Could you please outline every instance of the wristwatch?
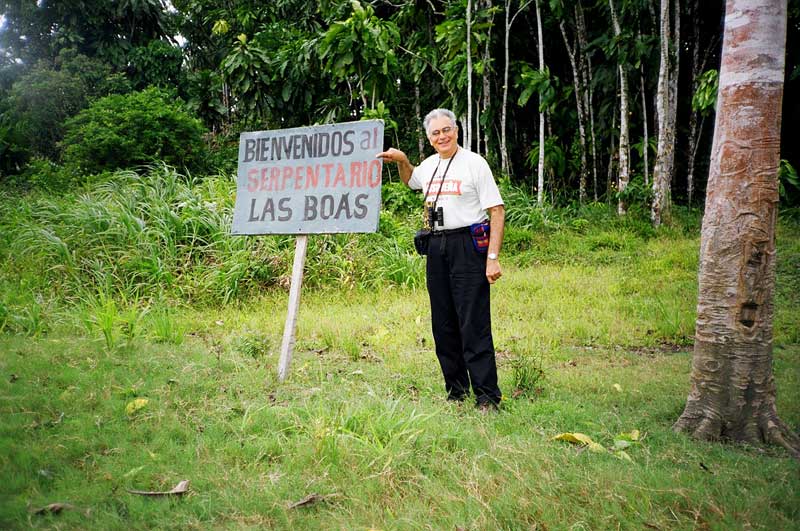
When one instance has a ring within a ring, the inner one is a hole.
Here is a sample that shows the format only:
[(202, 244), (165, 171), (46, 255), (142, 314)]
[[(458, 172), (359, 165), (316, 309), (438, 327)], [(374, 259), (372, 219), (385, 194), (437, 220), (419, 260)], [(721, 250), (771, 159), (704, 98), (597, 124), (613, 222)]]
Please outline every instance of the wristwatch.
[(498, 256), (496, 253), (489, 253), (487, 256), (488, 259), (491, 260), (497, 260)]

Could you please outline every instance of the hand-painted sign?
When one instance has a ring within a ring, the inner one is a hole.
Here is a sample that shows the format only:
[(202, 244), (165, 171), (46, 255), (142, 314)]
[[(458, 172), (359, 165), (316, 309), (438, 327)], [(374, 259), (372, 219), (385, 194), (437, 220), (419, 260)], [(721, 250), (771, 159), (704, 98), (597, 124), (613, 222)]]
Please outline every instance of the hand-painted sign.
[(242, 133), (240, 137), (237, 182), (237, 191), (232, 230), (232, 234), (304, 234), (321, 233), (376, 232), (378, 227), (381, 192), (382, 161), (374, 156), (383, 149), (383, 120), (364, 121), (268, 131)]

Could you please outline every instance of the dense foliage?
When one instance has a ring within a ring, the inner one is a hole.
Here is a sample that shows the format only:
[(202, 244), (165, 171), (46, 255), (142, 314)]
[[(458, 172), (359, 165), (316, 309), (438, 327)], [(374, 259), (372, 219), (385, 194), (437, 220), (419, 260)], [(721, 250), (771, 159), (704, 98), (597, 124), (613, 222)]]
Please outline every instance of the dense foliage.
[[(711, 138), (722, 15), (720, 3), (669, 2), (670, 10), (662, 14), (650, 0), (620, 0), (617, 10), (622, 32), (612, 32), (610, 3), (581, 0), (553, 0), (533, 2), (483, 0), (389, 1), (337, 0), (276, 0), (271, 2), (191, 0), (26, 2), (7, 0), (0, 3), (4, 18), (0, 42), (0, 180), (25, 172), (28, 162), (38, 165), (22, 180), (51, 181), (37, 174), (42, 157), (58, 165), (68, 143), (60, 144), (67, 120), (101, 97), (154, 87), (173, 89), (213, 135), (206, 138), (212, 152), (206, 171), (235, 163), (230, 148), (241, 130), (279, 128), (379, 116), (393, 124), (386, 142), (404, 149), (415, 161), (429, 152), (419, 127), (420, 118), (429, 108), (450, 106), (460, 118), (464, 144), (483, 154), (498, 171), (506, 154), (509, 162), (505, 171), (515, 185), (535, 189), (539, 151), (537, 112), (545, 112), (544, 181), (547, 202), (564, 205), (578, 199), (647, 205), (656, 155), (657, 107), (655, 103), (659, 71), (660, 17), (670, 17), (673, 28), (667, 37), (674, 80), (675, 163), (669, 174), (674, 202), (701, 203)], [(792, 138), (800, 103), (795, 96), (798, 82), (800, 0), (790, 1), (784, 138)], [(101, 160), (109, 151), (73, 148), (86, 171), (139, 163), (159, 156), (133, 144), (145, 137), (137, 135), (117, 143), (132, 154), (113, 153), (111, 162)], [(619, 139), (621, 95), (617, 87), (619, 70), (627, 72), (632, 190), (620, 197)], [(162, 120), (159, 141), (179, 145), (184, 140)], [(785, 203), (797, 204), (793, 184), (785, 178)], [(790, 169), (800, 165), (788, 145), (784, 155)], [(542, 23), (542, 39), (537, 38), (537, 21)], [(543, 68), (538, 65), (539, 49), (545, 58)]]
[(141, 91), (123, 95), (113, 95), (102, 98), (66, 122), (65, 129), (63, 161), (66, 165), (83, 173), (93, 174), (103, 171), (137, 166), (158, 161), (184, 168), (196, 168), (202, 160), (205, 147), (202, 136), (204, 132), (202, 124), (185, 111), (180, 101), (176, 102), (173, 93), (152, 87)]

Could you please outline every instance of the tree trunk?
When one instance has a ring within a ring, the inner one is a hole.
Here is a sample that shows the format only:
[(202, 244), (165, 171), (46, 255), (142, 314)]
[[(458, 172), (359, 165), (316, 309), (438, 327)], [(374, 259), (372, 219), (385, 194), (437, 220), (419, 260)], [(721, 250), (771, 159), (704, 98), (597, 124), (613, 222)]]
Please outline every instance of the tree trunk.
[(661, 0), (660, 35), (660, 61), (659, 76), (656, 102), (658, 122), (658, 146), (653, 178), (653, 201), (651, 211), (651, 220), (656, 227), (662, 223), (662, 216), (665, 209), (670, 200), (669, 194), (670, 190), (669, 175), (669, 153), (668, 128), (669, 98), (669, 47), (670, 31), (669, 12), (670, 0)]
[[(674, 18), (672, 43), (674, 43), (674, 53), (670, 63), (669, 86), (669, 111), (667, 115), (667, 140), (668, 144), (666, 169), (667, 179), (667, 186), (671, 186), (675, 173), (674, 167), (675, 163), (676, 144), (677, 129), (676, 125), (677, 119), (677, 109), (681, 43), (680, 30), (681, 9), (680, 0), (674, 0)], [(662, 218), (664, 212), (668, 211), (671, 205), (671, 200), (664, 203), (662, 211)], [(671, 198), (671, 191), (667, 196)]]
[(464, 144), (468, 150), (472, 150), (472, 138), (473, 134), (472, 125), (472, 70), (471, 29), (471, 16), (472, 0), (467, 0), (466, 9), (466, 51), (467, 73), (467, 116), (464, 133)]
[(778, 417), (775, 404), (776, 388), (772, 371), (773, 305), (775, 274), (775, 228), (777, 215), (781, 109), (783, 90), (787, 4), (780, 0), (727, 0), (716, 122), (701, 238), (699, 292), (691, 390), (683, 413), (674, 426), (676, 431), (685, 431), (698, 438), (711, 440), (722, 439), (751, 443), (772, 442), (787, 448), (800, 458), (800, 440)]
[(564, 20), (562, 19), (559, 26), (565, 46), (567, 50), (573, 74), (578, 124), (581, 153), (581, 163), (579, 183), (579, 201), (582, 205), (586, 200), (586, 190), (588, 173), (587, 150), (587, 143), (585, 127), (585, 110), (583, 105), (585, 89), (582, 83), (582, 75), (578, 66), (580, 54), (579, 43), (577, 38), (574, 47), (570, 43), (567, 34)]
[[(545, 150), (545, 119), (544, 110), (540, 108), (539, 114), (539, 150), (538, 171), (537, 194), (537, 204), (542, 207), (543, 203)], [(535, 4), (537, 23), (539, 67), (540, 71), (544, 71), (543, 36), (540, 7), (539, 0), (535, 0)], [(541, 94), (539, 98), (540, 107), (541, 107)]]
[[(620, 84), (620, 126), (619, 149), (619, 180), (618, 189), (620, 193), (624, 192), (630, 180), (629, 161), (628, 89), (627, 76), (624, 64), (619, 63), (618, 68)], [(609, 6), (610, 8), (615, 35), (618, 39), (621, 34), (621, 29), (617, 13), (614, 5), (613, 0), (609, 0)], [(627, 213), (627, 203), (620, 197), (618, 204), (618, 214), (623, 215)]]
[[(494, 19), (494, 13), (492, 10), (493, 4), (492, 0), (486, 0), (486, 7), (491, 13), (491, 17), (489, 23), (489, 28), (484, 50), (483, 63), (483, 113), (488, 113), (491, 105), (491, 79), (490, 75), (491, 71), (489, 67), (490, 63), (490, 52), (492, 36), (492, 31)], [(488, 118), (484, 130), (484, 155), (489, 159), (489, 147), (490, 121)], [(478, 126), (480, 121), (481, 117), (479, 114), (478, 119)], [(478, 138), (478, 143), (480, 146), (480, 138)]]
[(618, 189), (618, 183), (615, 178), (614, 170), (617, 157), (614, 134), (616, 130), (617, 109), (615, 98), (614, 103), (614, 107), (611, 113), (612, 121), (609, 138), (609, 159), (607, 171), (607, 178), (606, 195), (607, 197)]
[(419, 83), (415, 83), (415, 110), (417, 118), (416, 123), (418, 124), (417, 129), (418, 143), (419, 159), (420, 163), (424, 159), (425, 137), (425, 133), (422, 127), (423, 119), (421, 112)]
[(641, 88), (642, 110), (643, 132), (643, 147), (642, 151), (643, 155), (644, 177), (644, 185), (649, 186), (649, 138), (648, 125), (647, 102), (647, 98), (643, 62), (640, 66), (640, 78)]
[[(688, 5), (689, 11), (689, 20), (693, 21), (692, 30), (692, 58), (691, 77), (692, 95), (695, 95), (698, 85), (697, 80), (701, 74), (700, 61), (700, 42), (699, 21), (695, 18), (698, 12), (699, 0), (694, 0)], [(688, 150), (690, 154), (687, 170), (687, 204), (691, 207), (693, 199), (694, 185), (694, 171), (696, 150), (695, 147), (698, 143), (698, 117), (699, 111), (692, 109), (690, 112), (690, 117), (688, 141)]]
[(509, 73), (509, 38), (511, 26), (510, 10), (511, 6), (511, 0), (505, 0), (505, 24), (504, 47), (504, 72), (503, 91), (501, 115), (501, 166), (502, 170), (506, 175), (510, 175), (510, 170), (508, 161), (506, 124), (507, 116), (508, 83)]
[(584, 14), (580, 0), (577, 0), (575, 7), (576, 30), (580, 49), (582, 50), (580, 63), (583, 81), (584, 93), (584, 99), (583, 104), (584, 110), (588, 110), (592, 157), (593, 194), (594, 202), (598, 201), (597, 180), (597, 144), (596, 140), (593, 108), (592, 69), (591, 56), (589, 52), (589, 47)]

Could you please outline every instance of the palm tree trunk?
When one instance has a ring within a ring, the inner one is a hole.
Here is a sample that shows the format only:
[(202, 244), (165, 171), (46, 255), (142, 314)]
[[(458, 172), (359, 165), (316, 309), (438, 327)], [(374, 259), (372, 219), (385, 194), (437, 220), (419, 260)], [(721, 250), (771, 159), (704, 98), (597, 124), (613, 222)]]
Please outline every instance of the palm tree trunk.
[(775, 401), (776, 387), (772, 370), (772, 353), (775, 275), (775, 234), (778, 199), (778, 176), (787, 18), (787, 2), (772, 0), (727, 0), (716, 121), (701, 238), (699, 285), (696, 330), (690, 393), (683, 413), (673, 427), (678, 431), (685, 431), (698, 438), (712, 440), (723, 439), (749, 443), (771, 442), (784, 446), (800, 459), (800, 439), (778, 416)]

